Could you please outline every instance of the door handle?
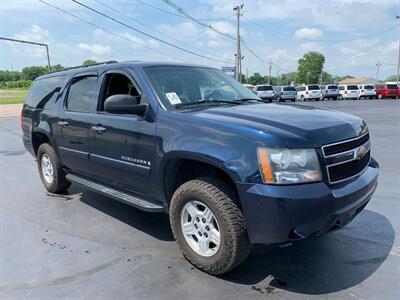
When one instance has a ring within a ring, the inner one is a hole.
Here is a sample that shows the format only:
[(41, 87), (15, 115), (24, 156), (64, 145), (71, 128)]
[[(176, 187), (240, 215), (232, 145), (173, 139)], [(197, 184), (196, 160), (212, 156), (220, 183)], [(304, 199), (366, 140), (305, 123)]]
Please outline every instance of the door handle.
[(96, 126), (92, 126), (91, 129), (91, 130), (95, 131), (99, 134), (102, 134), (105, 130), (106, 132), (106, 128), (101, 126), (102, 125), (94, 125)]
[(62, 127), (66, 127), (70, 124), (66, 121), (58, 121), (58, 125)]

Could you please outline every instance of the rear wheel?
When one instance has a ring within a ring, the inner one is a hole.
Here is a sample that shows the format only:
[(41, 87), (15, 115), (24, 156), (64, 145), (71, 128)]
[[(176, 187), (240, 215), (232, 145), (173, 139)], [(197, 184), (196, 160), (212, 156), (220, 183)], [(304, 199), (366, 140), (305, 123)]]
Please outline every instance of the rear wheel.
[(383, 97), (383, 95), (382, 94), (378, 94), (378, 99), (382, 99)]
[(63, 191), (69, 188), (71, 184), (65, 177), (65, 173), (63, 169), (60, 161), (51, 145), (45, 143), (40, 145), (37, 154), (38, 170), (43, 184), (47, 190), (52, 193), (58, 193)]
[(302, 100), (300, 101), (305, 101), (305, 99), (304, 95), (301, 95), (300, 99)]
[(223, 182), (214, 178), (202, 178), (189, 181), (181, 185), (175, 192), (172, 198), (170, 208), (170, 221), (173, 233), (186, 259), (196, 267), (208, 273), (216, 275), (225, 273), (234, 268), (244, 261), (250, 252), (251, 246), (248, 239), (244, 216), (235, 200), (235, 196), (232, 190)]
[(342, 94), (341, 96), (340, 94), (339, 99), (339, 100), (343, 100), (344, 99)]

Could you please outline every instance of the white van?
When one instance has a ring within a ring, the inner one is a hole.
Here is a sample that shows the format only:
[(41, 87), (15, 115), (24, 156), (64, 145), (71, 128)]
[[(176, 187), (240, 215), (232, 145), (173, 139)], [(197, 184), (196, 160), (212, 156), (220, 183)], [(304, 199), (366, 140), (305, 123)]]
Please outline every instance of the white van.
[(372, 84), (366, 84), (364, 85), (359, 85), (360, 93), (360, 99), (364, 99), (362, 98), (369, 99), (374, 99), (376, 96), (375, 86)]
[(360, 91), (358, 85), (352, 84), (348, 85), (339, 85), (339, 91), (340, 95), (339, 98), (340, 100), (347, 99), (359, 99), (360, 95)]
[(299, 86), (296, 88), (297, 92), (297, 99), (302, 101), (311, 100), (315, 99), (314, 100), (318, 101), (320, 100), (322, 96), (320, 87), (316, 84), (312, 84), (310, 85)]

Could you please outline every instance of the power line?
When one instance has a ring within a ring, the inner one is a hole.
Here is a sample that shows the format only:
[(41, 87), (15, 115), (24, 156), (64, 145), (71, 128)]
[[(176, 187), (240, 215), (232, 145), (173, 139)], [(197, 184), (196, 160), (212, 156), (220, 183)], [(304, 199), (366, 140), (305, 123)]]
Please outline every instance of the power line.
[(85, 19), (80, 17), (54, 5), (53, 5), (42, 0), (37, 0), (40, 2), (55, 9), (81, 21), (96, 28), (103, 30), (103, 31), (115, 36), (119, 37), (121, 39), (126, 40), (135, 45), (141, 47), (149, 49), (163, 55), (175, 59), (173, 60), (186, 61), (182, 59), (181, 59), (154, 48), (139, 43), (127, 37), (111, 31), (101, 26), (91, 22)]
[(176, 4), (172, 1), (168, 0), (161, 0), (164, 2), (169, 5), (175, 9), (185, 17), (193, 22), (194, 22), (215, 32), (232, 40), (236, 40), (237, 39), (233, 36), (227, 33), (225, 33), (217, 29), (211, 25), (195, 17), (186, 11), (181, 7)]
[(249, 22), (257, 25), (267, 30), (280, 35), (292, 38), (292, 39), (296, 39), (313, 42), (332, 43), (339, 43), (353, 41), (363, 39), (377, 35), (393, 30), (397, 26), (392, 26), (382, 30), (382, 31), (377, 32), (355, 38), (344, 39), (340, 40), (322, 40), (305, 38), (297, 37), (287, 33), (268, 27), (263, 24), (260, 23), (250, 19), (242, 15), (243, 19), (244, 19)]
[(227, 61), (217, 59), (204, 55), (195, 52), (173, 44), (147, 33), (132, 26), (112, 17), (93, 8), (76, 0), (72, 0), (72, 1), (85, 8), (98, 14), (119, 24), (143, 35), (149, 37), (162, 43), (170, 46), (177, 49), (185, 52), (199, 57), (217, 62), (222, 62), (227, 63)]
[(120, 15), (132, 21), (158, 33), (167, 37), (175, 41), (185, 45), (191, 48), (193, 48), (193, 46), (189, 44), (179, 40), (172, 36), (166, 33), (165, 33), (153, 28), (142, 22), (133, 18), (126, 14), (98, 0), (93, 0), (96, 2), (106, 8), (111, 10)]

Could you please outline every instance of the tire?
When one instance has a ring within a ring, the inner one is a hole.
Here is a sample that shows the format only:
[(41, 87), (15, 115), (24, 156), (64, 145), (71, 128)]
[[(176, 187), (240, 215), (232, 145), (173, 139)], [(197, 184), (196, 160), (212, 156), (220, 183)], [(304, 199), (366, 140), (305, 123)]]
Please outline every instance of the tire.
[(305, 99), (304, 95), (301, 95), (300, 100), (301, 98), (301, 102), (302, 100), (304, 103)]
[(285, 101), (280, 98), (282, 97), (279, 97), (277, 98), (278, 102), (283, 102)]
[(340, 94), (339, 99), (339, 100), (343, 100), (344, 99), (342, 94), (341, 96)]
[(383, 97), (383, 95), (382, 94), (378, 94), (377, 98), (380, 99), (384, 98)]
[[(41, 178), (43, 184), (48, 192), (55, 193), (59, 193), (69, 188), (72, 182), (67, 181), (65, 177), (65, 173), (63, 169), (60, 161), (51, 145), (45, 143), (40, 145), (37, 154), (37, 159), (39, 174)], [(51, 166), (47, 168), (48, 172), (46, 172), (46, 162)], [(51, 168), (51, 176), (49, 174)]]
[[(249, 241), (244, 217), (236, 201), (233, 191), (225, 183), (218, 179), (205, 177), (189, 181), (181, 185), (175, 192), (172, 198), (170, 206), (170, 222), (173, 234), (183, 254), (188, 261), (197, 268), (210, 274), (219, 275), (230, 271), (244, 261), (252, 248)], [(211, 253), (200, 254), (200, 245), (197, 241), (208, 238), (206, 232), (212, 227), (211, 231), (208, 231), (211, 239), (211, 233), (218, 229), (220, 238), (218, 248), (214, 248), (214, 254), (210, 247), (214, 245), (210, 240), (203, 249), (207, 249)], [(191, 207), (190, 211), (199, 212), (202, 205), (210, 210), (214, 221), (211, 223), (206, 222), (202, 224), (204, 220), (201, 215), (194, 213), (190, 213), (194, 218), (188, 217), (189, 213), (187, 207)], [(186, 224), (193, 229), (187, 229), (194, 234), (184, 234), (182, 224)], [(210, 227), (207, 230), (207, 223)], [(199, 220), (195, 216), (200, 216)]]
[(295, 102), (297, 100), (295, 99), (291, 99), (292, 102)]

